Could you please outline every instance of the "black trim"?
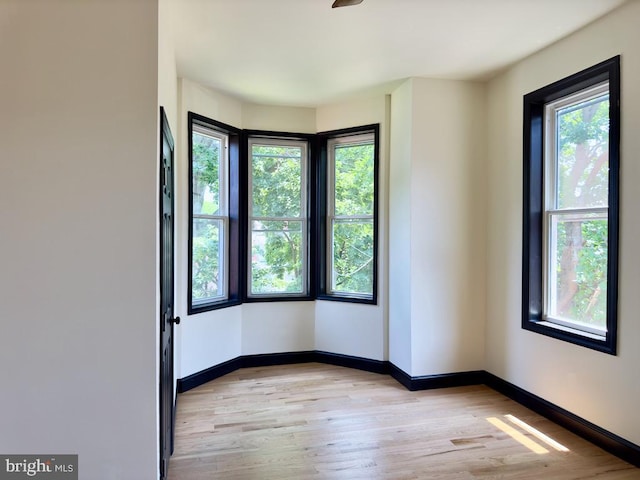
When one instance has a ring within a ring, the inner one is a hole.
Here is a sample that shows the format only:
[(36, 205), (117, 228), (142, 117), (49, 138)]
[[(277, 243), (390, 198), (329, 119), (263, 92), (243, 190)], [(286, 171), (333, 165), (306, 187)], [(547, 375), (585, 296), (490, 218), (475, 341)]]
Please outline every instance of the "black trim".
[[(173, 412), (172, 425), (173, 432), (175, 432), (176, 419), (177, 415), (178, 395), (179, 379), (175, 379), (175, 388)], [(173, 435), (171, 439), (171, 448), (170, 450), (172, 456), (174, 452), (175, 442), (175, 435)]]
[[(241, 154), (241, 130), (231, 126), (192, 112), (188, 112), (188, 157), (189, 161), (188, 188), (189, 219), (188, 230), (188, 280), (187, 303), (189, 315), (241, 304), (241, 292), (240, 287), (242, 282), (241, 267), (241, 249), (243, 217), (242, 200), (240, 192), (244, 191), (239, 183), (242, 169)], [(218, 131), (228, 136), (229, 146), (228, 199), (229, 205), (229, 249), (227, 261), (227, 288), (228, 294), (226, 299), (194, 305), (192, 297), (193, 216), (193, 184), (192, 180), (193, 168), (192, 156), (193, 150), (193, 127), (194, 123), (210, 129)]]
[(631, 442), (588, 421), (544, 399), (522, 389), (488, 372), (484, 372), (484, 383), (491, 388), (576, 434), (612, 454), (640, 468), (640, 446), (636, 445)]
[(313, 296), (309, 295), (300, 295), (296, 296), (292, 294), (286, 296), (283, 294), (263, 294), (259, 296), (245, 296), (243, 303), (249, 303), (290, 302), (307, 302), (316, 300)]
[(303, 351), (299, 352), (291, 352), (253, 355), (240, 356), (178, 380), (178, 392), (183, 393), (194, 388), (241, 368), (268, 366), (315, 362), (347, 367), (371, 372), (384, 374), (388, 373), (388, 362), (352, 356), (320, 351)]
[[(318, 216), (317, 229), (318, 255), (315, 259), (315, 268), (317, 272), (318, 288), (316, 299), (324, 300), (377, 305), (378, 293), (379, 247), (379, 198), (380, 130), (379, 123), (323, 132), (316, 134), (319, 142), (318, 165), (318, 188), (321, 193), (318, 198)], [(374, 238), (373, 257), (373, 281), (371, 297), (334, 293), (329, 293), (328, 282), (329, 277), (327, 255), (330, 250), (327, 244), (327, 191), (328, 161), (327, 142), (331, 139), (367, 133), (373, 133), (374, 137), (374, 201), (373, 224)]]
[(339, 366), (371, 372), (372, 373), (385, 374), (389, 374), (389, 362), (380, 360), (376, 360), (359, 357), (323, 351), (315, 351), (315, 362)]
[(265, 354), (249, 355), (241, 357), (242, 361), (242, 368), (257, 367), (279, 365), (294, 364), (315, 362), (314, 351), (302, 351), (300, 352), (293, 352), (279, 353)]
[[(365, 296), (360, 296), (344, 294), (331, 294), (319, 293), (316, 299), (321, 300), (333, 301), (337, 302), (354, 303), (369, 305), (377, 305), (377, 296), (378, 295), (374, 294), (373, 298)], [(377, 282), (374, 278), (374, 286)], [(374, 235), (374, 243), (375, 241), (375, 233)]]
[(237, 193), (241, 215), (241, 220), (239, 226), (239, 236), (237, 245), (241, 252), (237, 260), (237, 267), (240, 278), (239, 283), (239, 295), (242, 303), (247, 297), (247, 269), (248, 259), (245, 251), (247, 242), (248, 234), (247, 216), (248, 208), (248, 147), (247, 136), (245, 131), (241, 131), (240, 151), (239, 156), (240, 158), (237, 181), (239, 190)]
[(238, 357), (200, 371), (178, 380), (178, 392), (183, 393), (218, 378), (235, 371), (243, 367), (242, 357)]
[[(188, 112), (189, 195), (188, 256), (188, 277), (187, 306), (189, 315), (239, 305), (243, 303), (326, 300), (377, 305), (378, 291), (379, 187), (380, 129), (379, 124), (374, 124), (324, 132), (316, 134), (257, 130), (243, 130), (192, 112)], [(249, 160), (248, 141), (250, 137), (276, 139), (295, 139), (308, 142), (308, 162), (307, 177), (308, 185), (307, 212), (308, 237), (307, 253), (308, 277), (307, 281), (308, 291), (301, 295), (290, 294), (258, 295), (250, 296), (247, 290), (248, 278), (248, 241), (249, 237), (248, 214), (248, 197), (245, 193), (248, 189)], [(326, 200), (327, 196), (326, 167), (326, 141), (330, 138), (353, 135), (361, 133), (373, 133), (375, 146), (374, 171), (374, 256), (373, 297), (332, 294), (326, 294)], [(192, 176), (192, 129), (194, 123), (222, 132), (229, 136), (229, 221), (228, 298), (224, 300), (193, 305), (192, 292), (193, 209)]]
[[(245, 235), (243, 239), (243, 243), (245, 250), (244, 291), (243, 302), (249, 303), (266, 302), (311, 301), (315, 300), (314, 292), (315, 286), (314, 277), (313, 258), (312, 254), (315, 250), (313, 232), (315, 217), (313, 210), (315, 206), (314, 199), (313, 181), (315, 180), (314, 165), (315, 143), (316, 135), (312, 134), (289, 132), (280, 132), (248, 129), (243, 131), (244, 137), (243, 144), (245, 163), (245, 169), (242, 183), (245, 187), (244, 201), (246, 202), (245, 211)], [(307, 143), (307, 166), (306, 170), (307, 192), (307, 238), (306, 253), (307, 277), (306, 281), (307, 291), (301, 294), (285, 294), (279, 293), (271, 294), (251, 295), (248, 290), (249, 278), (248, 251), (250, 251), (249, 240), (250, 233), (249, 229), (250, 207), (248, 203), (249, 168), (250, 154), (248, 150), (249, 140), (261, 138), (271, 140), (295, 140)]]
[(317, 133), (318, 137), (334, 138), (355, 135), (363, 133), (372, 132), (379, 133), (379, 123), (365, 125), (327, 131)]
[[(175, 376), (174, 369), (174, 322), (166, 319), (174, 316), (175, 284), (175, 273), (174, 269), (175, 249), (175, 143), (164, 107), (160, 106), (159, 113), (160, 120), (159, 129), (158, 193), (159, 261), (159, 281), (158, 285), (160, 294), (159, 303), (159, 338), (158, 418), (159, 440), (158, 446), (160, 479), (165, 480), (168, 475), (168, 467), (173, 448), (175, 433), (175, 410), (173, 384)], [(165, 164), (165, 153), (169, 154), (168, 165)], [(170, 432), (167, 432), (167, 423), (171, 424)], [(165, 141), (169, 148), (169, 152), (165, 148)], [(165, 359), (165, 350), (169, 357)], [(165, 202), (169, 198), (169, 205)], [(169, 224), (165, 221), (169, 218)]]
[(326, 142), (317, 137), (316, 142), (317, 151), (316, 174), (317, 202), (315, 206), (315, 223), (316, 231), (315, 235), (316, 251), (317, 255), (313, 259), (313, 267), (316, 274), (315, 295), (318, 300), (323, 298), (322, 292), (326, 292), (327, 248), (326, 242), (327, 234), (326, 224), (327, 204), (327, 176), (326, 174), (328, 165)]
[(485, 385), (565, 428), (614, 455), (640, 468), (640, 446), (633, 443), (586, 420), (550, 402), (485, 371), (472, 371), (444, 374), (412, 377), (391, 362), (320, 351), (304, 351), (283, 353), (241, 356), (184, 378), (177, 381), (177, 392), (182, 393), (241, 368), (315, 362), (341, 366), (382, 374), (389, 374), (407, 389), (413, 391), (476, 385)]
[(257, 138), (289, 140), (298, 140), (311, 142), (315, 138), (315, 134), (309, 133), (288, 132), (264, 130), (246, 129), (243, 131), (247, 138)]
[[(619, 186), (620, 100), (620, 55), (525, 95), (523, 107), (524, 116), (523, 129), (523, 248), (522, 263), (522, 328), (531, 331), (613, 355), (617, 353), (618, 262), (619, 254)], [(543, 309), (544, 177), (544, 109), (546, 104), (607, 80), (609, 81), (610, 110), (609, 152), (608, 262), (607, 295), (607, 337), (602, 340), (545, 324), (542, 314)]]
[(483, 384), (485, 371), (472, 371), (412, 377), (390, 362), (390, 375), (409, 390), (414, 391), (475, 385)]
[(389, 374), (397, 381), (401, 384), (408, 390), (413, 391), (411, 387), (412, 385), (411, 380), (412, 382), (412, 377), (403, 370), (398, 367), (389, 361)]
[(319, 189), (319, 177), (320, 171), (318, 167), (319, 162), (319, 152), (317, 135), (313, 135), (308, 141), (309, 162), (308, 167), (308, 221), (307, 225), (308, 251), (309, 258), (308, 261), (308, 294), (311, 299), (315, 300), (319, 292), (318, 281), (317, 259), (319, 254), (319, 247), (318, 226), (320, 217), (318, 208), (321, 192)]

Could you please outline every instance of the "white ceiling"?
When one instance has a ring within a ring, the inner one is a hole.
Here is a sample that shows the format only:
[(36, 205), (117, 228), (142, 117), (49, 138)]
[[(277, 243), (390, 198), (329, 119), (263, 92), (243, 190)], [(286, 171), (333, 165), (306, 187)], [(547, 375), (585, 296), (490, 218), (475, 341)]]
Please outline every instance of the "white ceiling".
[(179, 75), (252, 103), (303, 106), (316, 106), (371, 92), (388, 92), (397, 82), (409, 77), (419, 76), (436, 78), (485, 80), (510, 64), (556, 41), (619, 6), (627, 0), (365, 0), (361, 5), (332, 9), (330, 0), (172, 0), (171, 5), (178, 71)]

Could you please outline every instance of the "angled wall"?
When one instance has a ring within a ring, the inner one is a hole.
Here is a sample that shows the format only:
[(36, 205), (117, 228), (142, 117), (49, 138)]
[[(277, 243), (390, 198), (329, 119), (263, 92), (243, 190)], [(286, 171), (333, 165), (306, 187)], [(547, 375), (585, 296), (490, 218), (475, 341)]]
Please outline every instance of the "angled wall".
[(323, 351), (378, 360), (387, 360), (388, 256), (387, 240), (388, 224), (387, 196), (388, 192), (388, 99), (382, 95), (369, 98), (358, 99), (343, 103), (322, 106), (317, 108), (317, 130), (321, 132), (373, 124), (380, 124), (379, 139), (378, 220), (378, 305), (371, 305), (330, 301), (317, 301), (315, 307), (315, 349)]
[(392, 95), (390, 210), (392, 214), (390, 226), (390, 360), (412, 377), (484, 369), (485, 301), (485, 233), (484, 214), (485, 192), (484, 85), (477, 83), (413, 78), (401, 85)]

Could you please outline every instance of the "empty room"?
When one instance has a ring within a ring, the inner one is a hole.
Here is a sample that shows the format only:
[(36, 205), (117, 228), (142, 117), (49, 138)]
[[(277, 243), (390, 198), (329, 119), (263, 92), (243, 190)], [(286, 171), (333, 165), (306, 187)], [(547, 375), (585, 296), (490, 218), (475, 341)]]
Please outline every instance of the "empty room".
[(640, 294), (640, 254), (633, 253), (640, 228), (636, 207), (640, 202), (640, 1), (634, 0), (91, 0), (0, 0), (0, 113), (1, 329), (0, 478), (46, 478), (47, 467), (66, 477), (95, 480), (284, 479), (640, 479)]

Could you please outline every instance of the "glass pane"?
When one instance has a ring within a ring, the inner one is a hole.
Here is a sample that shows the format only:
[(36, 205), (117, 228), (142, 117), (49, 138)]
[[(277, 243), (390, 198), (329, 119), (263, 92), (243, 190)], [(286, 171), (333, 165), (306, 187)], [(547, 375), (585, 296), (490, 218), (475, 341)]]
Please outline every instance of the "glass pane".
[(223, 146), (220, 139), (194, 131), (192, 137), (192, 153), (193, 211), (193, 215), (204, 214), (216, 215), (221, 214), (220, 209), (220, 161), (222, 157), (222, 152)]
[(298, 147), (263, 145), (252, 145), (252, 215), (259, 217), (301, 217), (302, 179), (302, 148)]
[(224, 224), (222, 220), (204, 219), (193, 219), (192, 286), (192, 299), (194, 304), (208, 299), (223, 298), (225, 294), (224, 277), (222, 272), (224, 249)]
[(597, 328), (606, 329), (608, 226), (606, 215), (591, 214), (581, 215), (551, 215), (551, 241), (550, 296), (549, 315), (556, 318), (591, 325)]
[(609, 94), (558, 110), (557, 114), (557, 202), (558, 208), (571, 208), (607, 206), (608, 202)]
[(360, 220), (358, 221), (335, 221), (333, 227), (332, 252), (332, 281), (331, 290), (334, 292), (373, 295), (374, 243), (373, 220)]
[(304, 280), (302, 242), (302, 221), (253, 221), (251, 236), (251, 294), (292, 293), (304, 293)]
[(374, 145), (369, 143), (364, 145), (353, 145), (337, 146), (334, 151), (335, 157), (335, 215), (339, 216), (362, 215), (372, 215), (374, 206)]

